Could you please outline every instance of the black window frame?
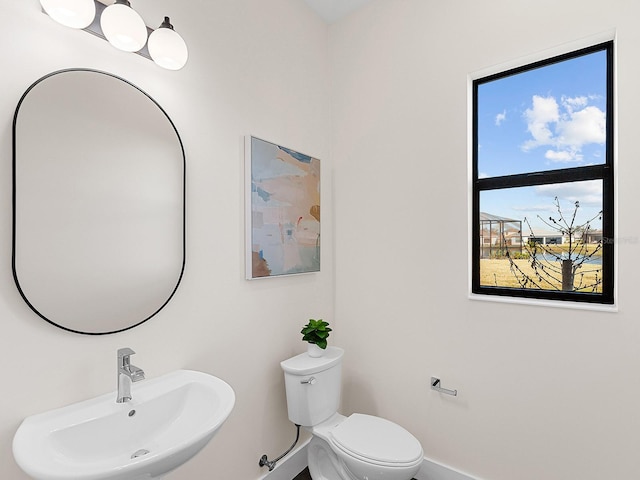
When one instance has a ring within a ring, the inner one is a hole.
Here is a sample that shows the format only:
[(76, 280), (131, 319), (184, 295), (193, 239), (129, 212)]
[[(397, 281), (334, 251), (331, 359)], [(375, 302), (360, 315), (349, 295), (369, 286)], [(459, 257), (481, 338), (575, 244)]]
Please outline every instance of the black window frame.
[[(530, 299), (552, 300), (609, 305), (614, 304), (614, 179), (614, 42), (611, 40), (494, 74), (473, 80), (472, 89), (473, 100), (472, 115), (472, 250), (471, 286), (473, 294), (489, 295)], [(478, 159), (478, 89), (480, 85), (503, 78), (597, 52), (606, 51), (606, 131), (605, 160), (603, 164), (533, 172), (486, 178), (479, 178)], [(480, 195), (482, 191), (583, 181), (602, 180), (602, 233), (603, 237), (602, 254), (602, 293), (577, 292), (492, 286), (480, 285)]]

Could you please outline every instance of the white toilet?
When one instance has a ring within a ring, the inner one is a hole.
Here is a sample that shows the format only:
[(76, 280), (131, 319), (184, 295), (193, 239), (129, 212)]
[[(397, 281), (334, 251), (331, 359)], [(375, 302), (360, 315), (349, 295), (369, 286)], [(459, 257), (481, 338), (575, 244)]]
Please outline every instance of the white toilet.
[(344, 350), (337, 347), (327, 347), (325, 355), (317, 358), (304, 353), (281, 362), (284, 371), (289, 420), (306, 428), (314, 435), (308, 447), (308, 461), (310, 474), (314, 480), (410, 480), (418, 471), (423, 460), (423, 450), (418, 440), (404, 428), (390, 421), (370, 415), (356, 414), (346, 417), (337, 413), (341, 389), (341, 367)]

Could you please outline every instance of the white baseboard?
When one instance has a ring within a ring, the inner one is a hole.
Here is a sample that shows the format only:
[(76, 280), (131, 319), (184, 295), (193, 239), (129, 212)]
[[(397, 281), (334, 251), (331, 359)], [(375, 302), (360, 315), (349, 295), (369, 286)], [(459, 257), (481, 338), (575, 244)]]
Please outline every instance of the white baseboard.
[(481, 480), (480, 478), (474, 477), (445, 465), (436, 462), (426, 458), (423, 461), (421, 468), (416, 476), (416, 480)]
[[(278, 462), (273, 471), (267, 473), (257, 480), (291, 480), (303, 470), (307, 467), (307, 447), (310, 440), (309, 438), (284, 458)], [(425, 458), (419, 471), (415, 478), (418, 480), (482, 480), (426, 458)]]

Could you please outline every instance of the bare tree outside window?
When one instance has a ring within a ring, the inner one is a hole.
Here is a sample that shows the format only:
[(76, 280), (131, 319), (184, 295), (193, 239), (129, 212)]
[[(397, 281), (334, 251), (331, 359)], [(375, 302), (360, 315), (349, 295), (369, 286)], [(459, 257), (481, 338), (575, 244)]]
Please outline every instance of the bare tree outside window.
[(538, 216), (539, 220), (545, 225), (558, 233), (565, 242), (548, 244), (539, 240), (526, 216), (524, 221), (529, 231), (529, 239), (523, 246), (529, 257), (528, 262), (532, 271), (527, 272), (517, 264), (507, 250), (506, 257), (510, 263), (510, 269), (522, 288), (532, 288), (584, 292), (600, 292), (602, 285), (602, 265), (592, 261), (601, 257), (602, 249), (602, 238), (595, 235), (591, 225), (594, 220), (601, 220), (602, 211), (592, 218), (583, 223), (577, 223), (577, 216), (580, 206), (579, 200), (575, 202), (572, 215), (568, 217), (563, 213), (557, 196), (555, 202), (557, 217), (550, 216), (546, 219)]

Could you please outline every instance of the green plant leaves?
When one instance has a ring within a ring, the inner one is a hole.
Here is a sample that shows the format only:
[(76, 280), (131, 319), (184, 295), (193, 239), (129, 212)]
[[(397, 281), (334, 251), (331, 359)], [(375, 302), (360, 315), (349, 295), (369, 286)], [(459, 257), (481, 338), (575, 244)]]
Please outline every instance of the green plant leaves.
[(327, 338), (332, 330), (329, 326), (329, 323), (324, 321), (321, 319), (316, 320), (311, 318), (308, 323), (302, 328), (301, 333), (303, 336), (303, 340), (309, 343), (318, 345), (322, 349), (326, 349), (327, 345)]

